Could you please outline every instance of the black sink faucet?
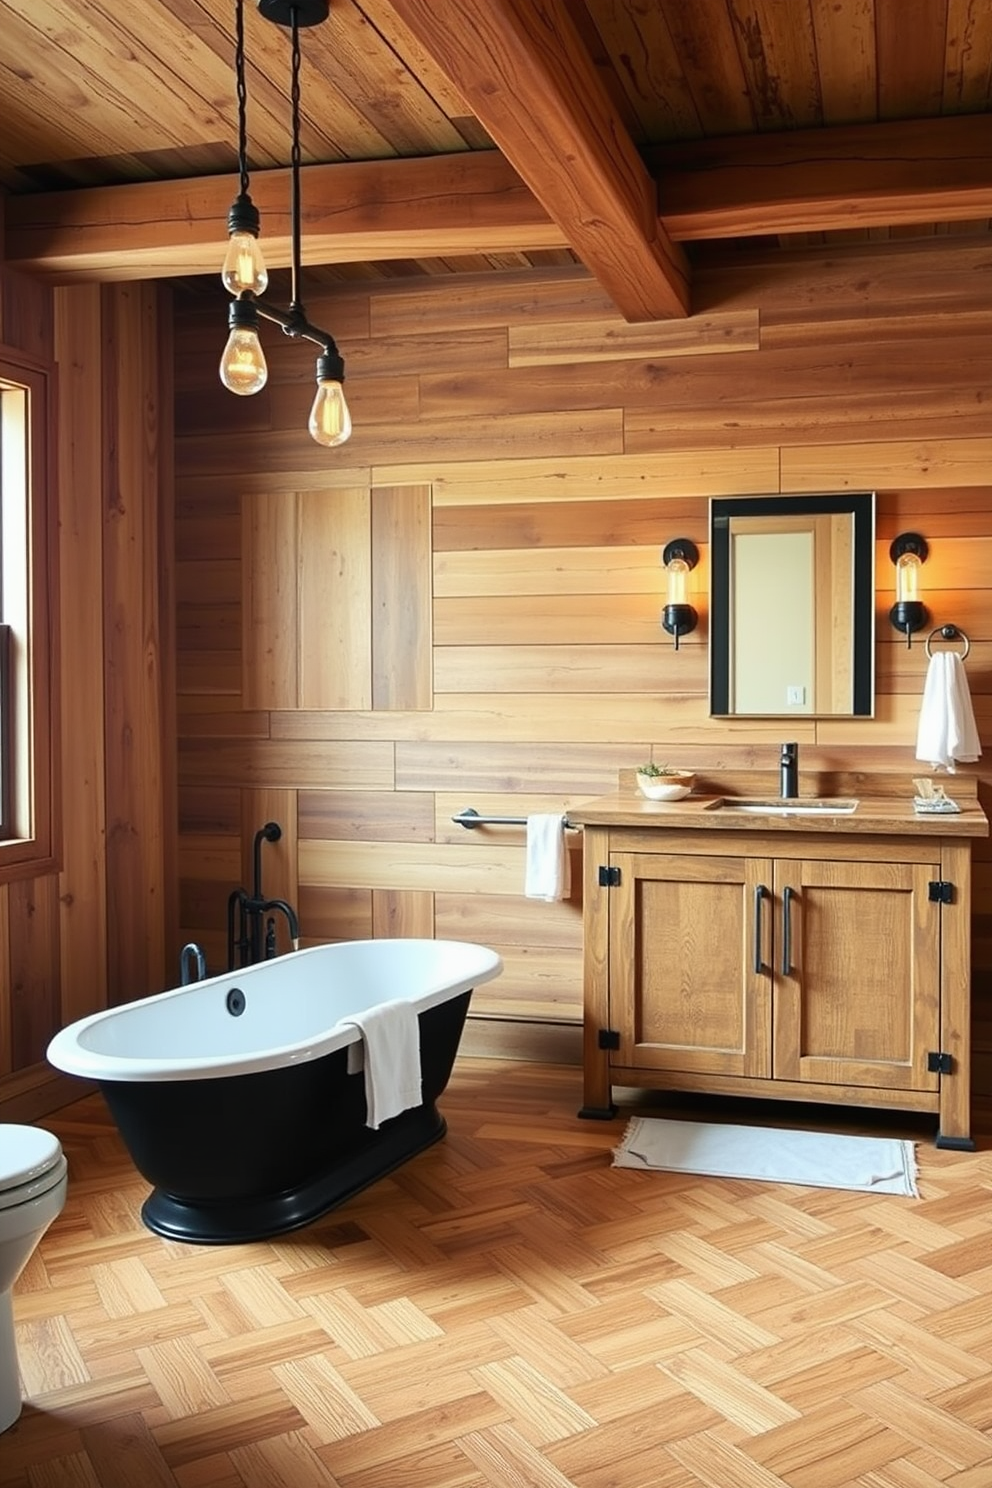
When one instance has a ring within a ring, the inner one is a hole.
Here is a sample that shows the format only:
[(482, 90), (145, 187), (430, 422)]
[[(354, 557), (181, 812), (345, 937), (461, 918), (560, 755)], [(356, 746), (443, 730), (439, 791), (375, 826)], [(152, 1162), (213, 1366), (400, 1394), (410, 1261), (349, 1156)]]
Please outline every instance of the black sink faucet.
[(798, 797), (798, 743), (794, 742), (782, 743), (780, 758), (780, 794), (783, 799), (792, 799)]

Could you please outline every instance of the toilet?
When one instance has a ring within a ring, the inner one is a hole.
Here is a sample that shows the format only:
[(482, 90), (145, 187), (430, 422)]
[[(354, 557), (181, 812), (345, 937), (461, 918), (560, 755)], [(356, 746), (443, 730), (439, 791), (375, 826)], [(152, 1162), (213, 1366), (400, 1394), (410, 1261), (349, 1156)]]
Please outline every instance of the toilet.
[(57, 1137), (34, 1126), (0, 1124), (0, 1433), (15, 1424), (22, 1407), (14, 1329), (12, 1288), (48, 1227), (57, 1218), (65, 1202), (67, 1183), (67, 1162)]

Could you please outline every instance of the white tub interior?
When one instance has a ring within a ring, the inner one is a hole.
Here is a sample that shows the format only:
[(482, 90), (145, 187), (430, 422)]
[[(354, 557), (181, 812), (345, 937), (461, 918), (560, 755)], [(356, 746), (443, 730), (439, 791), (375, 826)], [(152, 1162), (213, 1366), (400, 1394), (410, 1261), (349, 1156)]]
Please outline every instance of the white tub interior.
[[(61, 1031), (50, 1044), (47, 1057), (57, 1067), (74, 1074), (101, 1079), (173, 1079), (248, 1072), (325, 1055), (358, 1037), (356, 1029), (337, 1026), (342, 1018), (384, 1002), (407, 998), (423, 1011), (497, 975), (503, 966), (498, 955), (487, 947), (464, 942), (407, 939), (353, 942), (310, 948), (89, 1016)], [(244, 1011), (237, 1017), (228, 1010), (227, 997), (233, 987), (244, 995)]]

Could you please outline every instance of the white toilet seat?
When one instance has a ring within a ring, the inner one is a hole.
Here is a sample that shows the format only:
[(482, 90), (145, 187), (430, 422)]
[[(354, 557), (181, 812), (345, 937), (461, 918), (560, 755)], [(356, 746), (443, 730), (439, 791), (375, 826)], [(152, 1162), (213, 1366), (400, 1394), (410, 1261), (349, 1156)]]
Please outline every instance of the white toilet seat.
[(35, 1199), (58, 1185), (64, 1176), (67, 1165), (60, 1143), (54, 1135), (40, 1128), (0, 1123), (0, 1212)]

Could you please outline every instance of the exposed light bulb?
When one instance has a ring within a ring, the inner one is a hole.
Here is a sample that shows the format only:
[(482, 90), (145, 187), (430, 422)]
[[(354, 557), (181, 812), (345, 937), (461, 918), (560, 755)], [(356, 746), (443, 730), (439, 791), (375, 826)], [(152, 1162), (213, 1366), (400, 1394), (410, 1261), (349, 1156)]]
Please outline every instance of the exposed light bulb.
[(233, 393), (246, 396), (257, 393), (264, 387), (267, 380), (267, 365), (256, 327), (242, 324), (233, 324), (220, 363), (220, 375), (222, 383)]
[(687, 603), (687, 580), (690, 569), (689, 565), (684, 558), (678, 557), (670, 560), (666, 567), (667, 583), (667, 595), (668, 603), (682, 605)]
[(236, 231), (231, 234), (222, 269), (222, 281), (226, 289), (234, 296), (249, 292), (257, 296), (264, 294), (268, 284), (268, 275), (257, 235), (249, 231)]
[(900, 555), (896, 563), (896, 603), (914, 602), (919, 600), (919, 584), (921, 564), (920, 556), (915, 552), (908, 551)]
[(310, 413), (308, 425), (310, 434), (316, 442), (326, 447), (336, 447), (347, 441), (352, 431), (352, 422), (342, 387), (343, 363), (336, 353), (326, 353), (317, 359), (317, 390)]

